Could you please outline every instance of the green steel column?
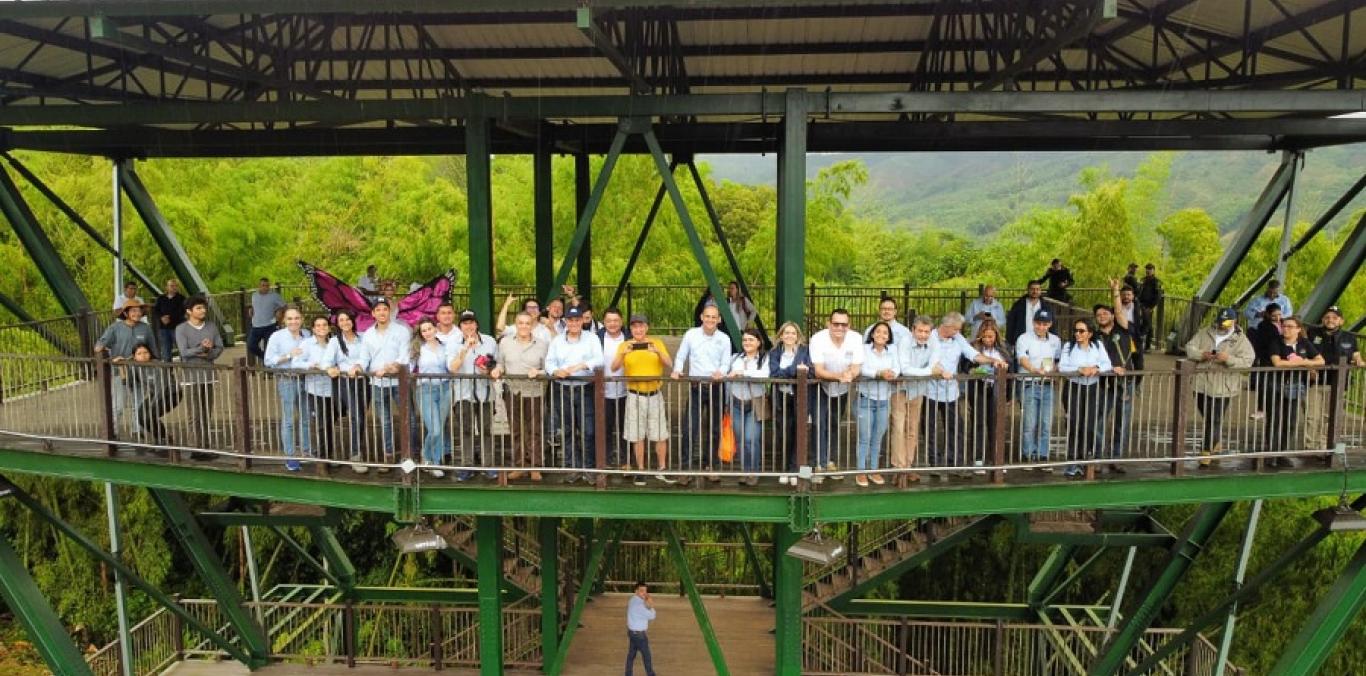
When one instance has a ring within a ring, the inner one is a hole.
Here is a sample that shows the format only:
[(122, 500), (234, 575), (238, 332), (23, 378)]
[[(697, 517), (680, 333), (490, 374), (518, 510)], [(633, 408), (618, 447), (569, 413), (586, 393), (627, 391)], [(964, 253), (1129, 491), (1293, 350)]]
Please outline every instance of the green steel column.
[(559, 611), (558, 598), (560, 581), (558, 568), (559, 558), (559, 532), (560, 519), (556, 517), (541, 517), (538, 521), (538, 530), (541, 584), (541, 630), (543, 669), (548, 669), (552, 658), (557, 652), (559, 633)]
[(807, 100), (805, 89), (790, 89), (786, 92), (782, 140), (778, 154), (778, 215), (776, 245), (776, 303), (778, 324), (791, 321), (803, 326), (805, 309), (804, 296), (805, 271), (806, 203)]
[(803, 582), (803, 567), (801, 561), (786, 554), (787, 550), (801, 538), (787, 523), (775, 525), (774, 545), (776, 562), (774, 574), (775, 598), (775, 673), (779, 676), (800, 676), (803, 664), (802, 590)]
[(1299, 314), (1311, 322), (1318, 322), (1326, 309), (1337, 301), (1356, 275), (1366, 257), (1366, 213), (1363, 213), (1345, 242), (1313, 289), (1298, 310)]
[(607, 541), (621, 533), (622, 522), (612, 521), (605, 527), (601, 538), (593, 540), (586, 560), (585, 569), (566, 623), (563, 635), (560, 639), (554, 658), (545, 669), (545, 673), (555, 676), (561, 672), (574, 635), (591, 591), (591, 581), (596, 578), (603, 559), (604, 548)]
[[(666, 186), (661, 182), (651, 206), (648, 211), (640, 232), (625, 265), (620, 279), (609, 303), (609, 307), (619, 307), (619, 302), (629, 283), (631, 275), (646, 242), (666, 194)], [(670, 162), (670, 175), (678, 163), (676, 158)]]
[(713, 664), (717, 676), (729, 676), (729, 670), (704, 603), (694, 583), (687, 560), (673, 523), (667, 522), (666, 527), (669, 549), (677, 569), (681, 585), (689, 599)]
[(747, 558), (754, 571), (756, 581), (759, 587), (759, 593), (762, 598), (773, 598), (773, 593), (760, 564), (761, 560), (754, 545), (750, 528), (748, 522), (741, 522), (740, 527)]
[(38, 587), (6, 537), (0, 536), (0, 597), (27, 633), (32, 643), (54, 674), (87, 675), (92, 673), (55, 612), (39, 591)]
[(733, 345), (737, 350), (740, 345), (740, 335), (729, 304), (725, 302), (725, 293), (709, 260), (707, 253), (672, 173), (669, 162), (665, 157), (653, 131), (646, 127), (643, 136), (675, 209), (701, 269), (704, 278), (711, 293), (722, 320), (729, 331)]
[(1288, 191), (1293, 175), (1294, 156), (1287, 153), (1282, 159), (1281, 164), (1252, 207), (1244, 216), (1235, 228), (1235, 237), (1205, 278), (1196, 294), (1195, 299), (1207, 303), (1216, 302), (1240, 264), (1245, 258)]
[[(587, 238), (593, 217), (601, 200), (626, 141), (628, 133), (624, 127), (618, 128), (586, 203), (578, 213), (578, 219), (566, 255), (556, 273), (550, 294), (556, 293), (559, 287), (567, 283), (570, 270), (578, 259)], [(550, 296), (541, 297), (542, 302), (548, 302)]]
[(1207, 503), (1198, 510), (1178, 542), (1173, 546), (1172, 555), (1166, 567), (1149, 589), (1137, 608), (1132, 612), (1118, 633), (1111, 638), (1102, 649), (1099, 657), (1092, 665), (1088, 673), (1094, 676), (1108, 676), (1117, 672), (1123, 667), (1127, 656), (1149, 626), (1155, 616), (1183, 577), (1231, 507), (1232, 503)]
[(553, 185), (552, 146), (551, 140), (542, 126), (533, 160), (533, 214), (535, 234), (535, 268), (536, 298), (546, 298), (552, 294), (554, 281), (554, 259)]
[(1056, 582), (1065, 573), (1067, 564), (1071, 559), (1076, 550), (1076, 546), (1070, 545), (1055, 545), (1047, 558), (1027, 588), (1027, 603), (1033, 608), (1037, 610), (1042, 608), (1044, 600), (1049, 596), (1049, 592), (1054, 589)]
[(1344, 635), (1366, 602), (1366, 543), (1363, 543), (1272, 670), (1272, 675), (1297, 675), (1318, 673), (1324, 662)]
[[(592, 191), (589, 156), (585, 153), (574, 155), (574, 167), (576, 218), (582, 218), (587, 208)], [(580, 295), (591, 304), (593, 279), (592, 272), (592, 238), (591, 225), (585, 232), (582, 246), (579, 250), (576, 265), (577, 289)], [(596, 316), (600, 317), (604, 308), (600, 308)]]
[(92, 310), (90, 304), (79, 285), (39, 223), (6, 171), (0, 168), (0, 210), (10, 223), (18, 239), (53, 292), (66, 314), (73, 315)]
[[(118, 160), (116, 164), (120, 181), (124, 192), (148, 229), (153, 239), (183, 286), (187, 295), (204, 295), (210, 292), (207, 284), (196, 268), (166, 219), (134, 169), (132, 160)], [(221, 326), (223, 317), (216, 317)]]
[(317, 525), (308, 528), (315, 543), (319, 548), (328, 564), (330, 574), (334, 576), (339, 583), (342, 593), (350, 598), (356, 582), (356, 572), (353, 564), (338, 540), (332, 527)]
[(501, 597), (502, 557), (503, 549), (502, 516), (478, 516), (476, 520), (476, 531), (478, 566), (480, 675), (485, 676), (501, 676), (503, 672), (503, 630)]
[(236, 585), (225, 570), (211, 543), (201, 530), (192, 512), (181, 495), (173, 491), (152, 488), (149, 492), (167, 520), (170, 529), (186, 552), (207, 588), (217, 601), (219, 608), (241, 639), (241, 643), (248, 656), (248, 666), (253, 668), (264, 665), (268, 661), (269, 643), (264, 631), (244, 605)]
[(490, 119), (485, 115), (486, 97), (481, 94), (468, 94), (469, 113), (465, 120), (466, 144), (466, 168), (468, 219), (470, 305), (478, 317), (482, 326), (493, 326), (493, 244), (491, 198)]

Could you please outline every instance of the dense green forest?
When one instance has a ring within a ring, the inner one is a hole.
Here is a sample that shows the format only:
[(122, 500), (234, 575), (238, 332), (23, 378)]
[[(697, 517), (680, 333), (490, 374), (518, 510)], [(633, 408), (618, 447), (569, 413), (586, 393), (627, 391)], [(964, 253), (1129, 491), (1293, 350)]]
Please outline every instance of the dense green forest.
[[(960, 208), (978, 215), (932, 222), (923, 216), (910, 227), (890, 209), (869, 206), (886, 178), (858, 160), (831, 158), (809, 181), (807, 267), (808, 279), (826, 284), (971, 287), (986, 282), (1016, 287), (1040, 273), (1052, 256), (1064, 257), (1083, 286), (1100, 286), (1130, 261), (1156, 261), (1171, 295), (1190, 295), (1219, 255), (1230, 215), (1252, 203), (1261, 183), (1219, 196), (1214, 212), (1187, 184), (1205, 179), (1173, 170), (1180, 155), (1158, 152), (1127, 167), (1087, 166), (1068, 173), (1069, 196), (1047, 204), (1002, 185), (956, 186)], [(352, 280), (372, 261), (386, 274), (407, 280), (427, 279), (448, 266), (466, 269), (464, 166), (461, 158), (335, 158), (252, 160), (161, 160), (139, 163), (139, 172), (213, 290), (250, 286), (261, 274), (290, 283), (303, 281), (293, 261), (303, 257)], [(110, 572), (8, 502), (0, 502), (0, 529), (16, 544), (45, 593), (78, 636), (97, 644), (112, 636), (114, 619)], [(1325, 543), (1241, 619), (1234, 661), (1254, 673), (1264, 673), (1362, 539), (1338, 535)], [(1014, 543), (1001, 531), (904, 579), (898, 593), (919, 598), (1017, 601), (1046, 549)], [(648, 160), (632, 156), (621, 161), (593, 229), (594, 269), (600, 284), (617, 280), (658, 183)], [(725, 230), (751, 284), (772, 283), (776, 197), (772, 187), (716, 180), (702, 167)], [(494, 159), (493, 193), (497, 282), (517, 284), (533, 281), (530, 161), (520, 156)], [(121, 488), (128, 556), (133, 567), (154, 584), (192, 596), (204, 593), (163, 534), (165, 526), (145, 492)], [(106, 235), (112, 211), (108, 160), (53, 154), (19, 157)], [(1230, 517), (1157, 624), (1174, 625), (1193, 618), (1227, 592), (1241, 524), (1239, 511)], [(110, 259), (33, 190), (24, 193), (96, 306), (112, 296)], [(676, 217), (665, 209), (632, 280), (639, 284), (696, 285), (700, 276)], [(389, 547), (351, 547), (364, 584), (447, 585), (455, 574), (448, 563), (431, 556), (398, 557)], [(102, 495), (95, 484), (25, 479), (23, 485), (86, 533), (104, 533)], [(56, 303), (12, 234), (0, 229), (0, 289), (40, 315), (56, 314)], [(1318, 501), (1270, 502), (1259, 536), (1253, 572), (1313, 527), (1307, 516)], [(1302, 300), (1320, 277), (1349, 230), (1339, 225), (1316, 238), (1291, 261), (1287, 293)], [(564, 251), (573, 225), (573, 164), (565, 158), (555, 162), (556, 249)], [(310, 579), (304, 566), (263, 532), (254, 543), (272, 581)], [(1241, 291), (1274, 259), (1280, 232), (1278, 216), (1231, 285), (1230, 297)], [(160, 280), (170, 273), (129, 207), (129, 258)], [(1325, 673), (1359, 673), (1366, 669), (1366, 625), (1360, 618)], [(394, 526), (379, 515), (348, 515), (342, 542), (379, 542)], [(1112, 588), (1120, 560), (1108, 560), (1085, 578), (1072, 600), (1092, 602)], [(1342, 301), (1350, 320), (1366, 312), (1366, 279), (1358, 275)], [(238, 532), (216, 531), (233, 571), (243, 566)], [(1145, 552), (1131, 589), (1139, 589), (1156, 571), (1156, 552)], [(724, 525), (699, 526), (689, 539), (734, 537)], [(682, 188), (695, 219), (704, 217), (699, 197), (684, 180)], [(1191, 510), (1172, 507), (1161, 515), (1176, 530)], [(703, 228), (703, 238), (714, 263), (722, 261), (720, 246)], [(134, 594), (133, 616), (146, 615), (152, 603)], [(1317, 214), (1301, 213), (1294, 227), (1302, 232)], [(1358, 202), (1340, 222), (1354, 223), (1362, 208)], [(1363, 160), (1346, 156), (1360, 175)], [(1002, 199), (1014, 200), (1010, 210), (999, 210)]]

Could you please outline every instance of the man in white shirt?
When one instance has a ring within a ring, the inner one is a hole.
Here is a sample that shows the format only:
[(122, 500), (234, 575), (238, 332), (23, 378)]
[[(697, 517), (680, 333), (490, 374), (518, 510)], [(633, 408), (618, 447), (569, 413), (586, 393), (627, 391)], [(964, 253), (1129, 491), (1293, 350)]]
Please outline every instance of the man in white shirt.
[(849, 335), (850, 315), (845, 309), (835, 309), (830, 316), (825, 329), (814, 334), (809, 343), (809, 350), (817, 379), (822, 381), (817, 391), (815, 416), (816, 456), (814, 467), (831, 473), (839, 469), (830, 454), (842, 457), (841, 451), (847, 452), (852, 445), (846, 435), (841, 435), (839, 431), (848, 414), (850, 383), (859, 375), (863, 361), (863, 343), (854, 335)]
[[(457, 430), (459, 449), (455, 464), (465, 466), (477, 465), (484, 467), (513, 464), (509, 462), (496, 462), (495, 451), (492, 441), (491, 426), (493, 397), (488, 376), (496, 364), (497, 344), (491, 336), (481, 333), (476, 313), (467, 308), (460, 313), (458, 328), (444, 343), (446, 351), (449, 372), (461, 377), (453, 381), (452, 426)], [(467, 470), (455, 473), (456, 481), (468, 480), (473, 473)], [(497, 479), (497, 474), (486, 470), (486, 478)], [(442, 337), (438, 326), (438, 341)], [(451, 314), (454, 309), (444, 306)]]
[(380, 296), (380, 288), (379, 279), (376, 266), (372, 264), (367, 266), (365, 274), (358, 278), (356, 286), (359, 291), (372, 300)]
[[(583, 331), (583, 318), (580, 308), (573, 307), (565, 312), (566, 331), (552, 341), (546, 357), (546, 370), (553, 379), (551, 386), (551, 404), (559, 410), (558, 420), (562, 429), (565, 467), (572, 469), (594, 468), (595, 464), (594, 447), (594, 397), (591, 383), (587, 378), (604, 365), (602, 346), (596, 335)], [(570, 473), (564, 483), (571, 484), (581, 480), (592, 483), (590, 477), (584, 473)]]
[(1004, 327), (1006, 323), (1006, 311), (996, 297), (996, 288), (992, 285), (985, 285), (980, 298), (974, 300), (968, 309), (967, 318), (970, 324), (970, 335), (975, 337), (978, 328), (985, 319), (994, 319), (998, 327)]
[[(960, 360), (983, 364), (991, 364), (1000, 370), (1009, 367), (1004, 361), (987, 357), (976, 351), (960, 333), (965, 320), (960, 313), (950, 312), (943, 316), (932, 340), (934, 347), (932, 373), (937, 379), (929, 383), (925, 398), (926, 437), (931, 449), (931, 465), (939, 467), (965, 467), (962, 455), (963, 439), (962, 419), (957, 406), (962, 392), (957, 379)], [(940, 432), (944, 436), (942, 445), (937, 443)], [(936, 474), (942, 479), (944, 475)]]
[(647, 634), (649, 623), (657, 617), (648, 588), (645, 582), (637, 582), (633, 594), (627, 604), (627, 619), (629, 646), (625, 669), (625, 676), (633, 676), (633, 667), (637, 652), (641, 655), (647, 676), (655, 676)]
[[(393, 427), (393, 412), (398, 396), (398, 381), (395, 376), (408, 365), (410, 331), (401, 324), (391, 321), (391, 308), (387, 300), (380, 299), (371, 310), (376, 323), (361, 335), (361, 346), (364, 353), (365, 367), (371, 378), (371, 397), (374, 403), (375, 416), (380, 422), (384, 462), (389, 463), (395, 462), (395, 447)], [(416, 430), (415, 407), (409, 406), (409, 430)], [(358, 364), (353, 370), (353, 376), (361, 370)], [(387, 472), (390, 468), (380, 468), (381, 473)]]
[[(922, 380), (910, 380), (902, 383), (900, 393), (904, 400), (904, 428), (899, 428), (893, 423), (890, 458), (892, 467), (900, 469), (910, 468), (916, 464), (919, 447), (919, 434), (924, 397), (928, 383)], [(933, 376), (935, 348), (932, 342), (933, 322), (928, 316), (920, 315), (912, 321), (911, 338), (903, 343), (896, 343), (902, 378), (913, 379)], [(916, 473), (903, 473), (898, 475), (898, 485), (903, 488), (910, 482), (920, 481)]]
[[(1055, 372), (1061, 356), (1061, 340), (1050, 331), (1054, 320), (1051, 310), (1044, 309), (1034, 315), (1032, 332), (1020, 336), (1015, 342), (1016, 356), (1020, 378), (1020, 397), (1022, 409), (1022, 460), (1027, 463), (1048, 461), (1050, 452), (1051, 426), (1053, 415), (1054, 383), (1051, 378), (1043, 377), (1030, 378), (1029, 375), (1046, 376)], [(1052, 469), (1045, 468), (1046, 473)]]
[(619, 346), (629, 338), (623, 328), (623, 318), (619, 310), (610, 307), (604, 312), (602, 321), (603, 329), (599, 334), (603, 349), (606, 380), (604, 390), (605, 420), (608, 436), (606, 447), (607, 462), (609, 468), (628, 466), (623, 434), (623, 428), (626, 394), (626, 383), (619, 379), (625, 377), (624, 368), (612, 369), (610, 367), (615, 358)]
[[(681, 470), (686, 471), (711, 471), (718, 463), (717, 453), (719, 448), (725, 396), (722, 382), (729, 367), (732, 346), (730, 338), (719, 330), (720, 315), (716, 305), (708, 305), (700, 313), (701, 326), (690, 329), (685, 333), (674, 362), (672, 378), (681, 379), (686, 364), (687, 374), (690, 378), (687, 423), (684, 428)], [(685, 476), (679, 482), (686, 486), (692, 478)], [(719, 481), (719, 476), (711, 475), (708, 480)]]

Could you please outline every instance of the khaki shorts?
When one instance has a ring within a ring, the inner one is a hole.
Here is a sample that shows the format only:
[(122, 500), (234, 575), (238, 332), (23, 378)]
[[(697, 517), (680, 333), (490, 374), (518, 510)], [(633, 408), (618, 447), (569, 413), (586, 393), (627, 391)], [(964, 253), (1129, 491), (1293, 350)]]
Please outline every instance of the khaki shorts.
[(662, 392), (647, 396), (628, 391), (626, 398), (623, 432), (623, 437), (629, 442), (645, 441), (664, 441), (669, 439), (669, 425)]

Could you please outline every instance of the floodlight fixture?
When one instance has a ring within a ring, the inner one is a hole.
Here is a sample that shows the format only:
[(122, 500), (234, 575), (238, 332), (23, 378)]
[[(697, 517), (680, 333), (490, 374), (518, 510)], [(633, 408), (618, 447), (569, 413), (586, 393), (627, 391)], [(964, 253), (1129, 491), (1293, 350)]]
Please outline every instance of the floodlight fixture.
[(445, 550), (449, 545), (445, 538), (436, 532), (424, 522), (419, 523), (399, 529), (390, 537), (393, 542), (403, 554)]
[(821, 565), (828, 565), (836, 561), (844, 554), (845, 548), (843, 544), (834, 539), (822, 539), (818, 531), (813, 531), (795, 543), (786, 551), (787, 555), (805, 561)]
[(1314, 512), (1313, 517), (1321, 524), (1323, 528), (1332, 533), (1345, 532), (1355, 532), (1366, 531), (1366, 516), (1355, 510), (1344, 500), (1334, 507), (1321, 509)]

